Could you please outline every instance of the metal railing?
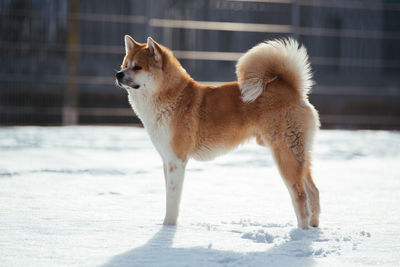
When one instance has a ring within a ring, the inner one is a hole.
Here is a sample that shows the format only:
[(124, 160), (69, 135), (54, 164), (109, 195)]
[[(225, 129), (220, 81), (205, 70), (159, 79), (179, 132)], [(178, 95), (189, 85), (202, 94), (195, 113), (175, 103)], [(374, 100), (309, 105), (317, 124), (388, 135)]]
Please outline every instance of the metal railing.
[[(234, 72), (235, 61), (250, 47), (265, 39), (289, 36), (295, 37), (308, 48), (317, 83), (310, 98), (320, 111), (323, 124), (328, 127), (379, 127), (400, 128), (400, 77), (400, 57), (394, 48), (400, 44), (400, 26), (395, 18), (400, 14), (400, 4), (384, 1), (354, 0), (350, 1), (296, 0), (252, 0), (178, 1), (166, 0), (132, 1), (124, 0), (113, 2), (99, 0), (95, 1), (59, 0), (49, 2), (41, 0), (18, 1), (20, 2), (6, 1), (0, 2), (0, 56), (3, 63), (0, 67), (0, 124), (38, 123), (43, 124), (112, 123), (137, 123), (121, 92), (114, 87), (113, 69), (118, 68), (124, 52), (122, 37), (126, 33), (143, 42), (148, 34), (172, 49), (187, 70), (195, 79), (210, 83), (219, 83), (235, 79)], [(50, 119), (39, 119), (48, 115)]]

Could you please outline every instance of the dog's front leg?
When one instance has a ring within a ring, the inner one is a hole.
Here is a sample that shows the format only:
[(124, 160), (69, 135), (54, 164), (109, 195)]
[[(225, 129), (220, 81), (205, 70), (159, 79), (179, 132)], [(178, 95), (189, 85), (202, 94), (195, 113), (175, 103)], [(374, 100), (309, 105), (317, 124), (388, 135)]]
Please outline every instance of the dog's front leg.
[(172, 160), (164, 160), (164, 170), (166, 186), (166, 213), (164, 221), (164, 225), (176, 225), (179, 212), (179, 208), (182, 190), (184, 178), (186, 163), (188, 162), (178, 159)]

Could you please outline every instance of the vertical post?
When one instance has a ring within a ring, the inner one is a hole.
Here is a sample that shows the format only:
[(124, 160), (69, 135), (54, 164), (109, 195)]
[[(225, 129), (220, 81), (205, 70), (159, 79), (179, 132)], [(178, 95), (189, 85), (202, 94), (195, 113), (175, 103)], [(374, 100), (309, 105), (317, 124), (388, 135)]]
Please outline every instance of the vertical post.
[(68, 0), (68, 27), (67, 50), (67, 61), (68, 75), (67, 86), (64, 95), (64, 104), (62, 114), (62, 121), (63, 125), (73, 125), (78, 124), (79, 120), (78, 103), (78, 91), (76, 78), (78, 74), (78, 69), (79, 53), (78, 49), (79, 39), (79, 24), (76, 15), (79, 10), (79, 0)]
[(293, 38), (297, 40), (299, 40), (299, 31), (300, 17), (299, 0), (293, 0), (292, 3), (292, 30)]

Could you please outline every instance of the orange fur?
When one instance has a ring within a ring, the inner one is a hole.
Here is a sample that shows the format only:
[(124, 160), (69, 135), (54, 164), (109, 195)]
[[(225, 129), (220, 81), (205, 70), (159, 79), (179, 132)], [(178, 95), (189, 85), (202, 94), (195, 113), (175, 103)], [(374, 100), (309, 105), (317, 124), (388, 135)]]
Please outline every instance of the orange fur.
[[(319, 194), (311, 175), (311, 155), (313, 135), (319, 126), (318, 113), (308, 101), (306, 94), (311, 85), (308, 61), (303, 64), (308, 69), (298, 72), (302, 62), (294, 62), (295, 66), (290, 66), (290, 60), (296, 60), (295, 42), (290, 40), (286, 43), (292, 46), (287, 54), (281, 53), (286, 48), (275, 50), (259, 59), (258, 53), (264, 53), (269, 47), (260, 45), (252, 49), (239, 60), (237, 71), (239, 82), (232, 82), (217, 86), (208, 86), (197, 83), (185, 72), (170, 50), (155, 42), (155, 47), (162, 57), (156, 60), (148, 45), (134, 42), (134, 49), (128, 50), (121, 67), (126, 70), (128, 62), (135, 61), (146, 72), (151, 73), (159, 86), (152, 95), (157, 120), (167, 117), (171, 139), (170, 145), (176, 157), (185, 162), (190, 158), (206, 160), (233, 149), (246, 140), (256, 137), (258, 144), (271, 147), (281, 174), (292, 196), (294, 207), (296, 211), (299, 227), (318, 226), (319, 204)], [(261, 86), (258, 93), (244, 101), (245, 93), (240, 86), (249, 81), (247, 90), (252, 90), (252, 85)], [(164, 171), (167, 185), (167, 176), (176, 169), (176, 165), (164, 162)], [(299, 50), (301, 60), (307, 61), (306, 52)], [(251, 71), (247, 70), (255, 66)]]

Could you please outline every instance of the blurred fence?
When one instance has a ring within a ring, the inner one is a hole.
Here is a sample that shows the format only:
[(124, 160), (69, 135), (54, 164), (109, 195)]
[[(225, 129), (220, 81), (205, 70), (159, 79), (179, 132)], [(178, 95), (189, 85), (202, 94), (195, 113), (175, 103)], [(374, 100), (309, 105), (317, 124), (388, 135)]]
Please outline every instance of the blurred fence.
[(323, 126), (327, 128), (383, 128), (400, 129), (400, 49), (400, 5), (399, 1), (369, 0), (184, 0), (120, 0), (116, 1), (100, 0), (0, 0), (0, 125), (31, 124), (115, 124), (139, 122), (129, 107), (124, 91), (114, 86), (114, 70), (119, 68), (124, 53), (123, 36), (130, 33), (138, 42), (145, 42), (147, 36), (151, 36), (174, 51), (184, 67), (196, 80), (213, 83), (235, 80), (235, 62), (243, 52), (263, 40), (287, 36), (295, 37), (308, 48), (317, 85), (313, 89), (310, 99), (320, 112)]

